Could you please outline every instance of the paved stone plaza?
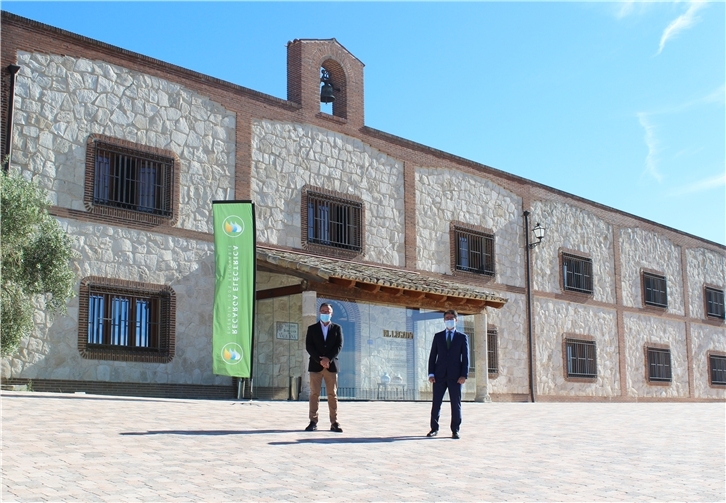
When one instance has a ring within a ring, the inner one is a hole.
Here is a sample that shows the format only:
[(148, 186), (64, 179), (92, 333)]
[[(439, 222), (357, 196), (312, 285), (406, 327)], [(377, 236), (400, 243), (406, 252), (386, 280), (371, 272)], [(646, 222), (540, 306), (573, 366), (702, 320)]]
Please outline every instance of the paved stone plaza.
[[(318, 432), (303, 432), (307, 422), (307, 402), (212, 401), (15, 392), (2, 392), (2, 502), (69, 501), (95, 502), (170, 501), (685, 501), (726, 501), (726, 403), (465, 403), (461, 440), (452, 440), (446, 434), (433, 439), (427, 439), (429, 404), (406, 402), (341, 402), (339, 411), (343, 434), (328, 432), (325, 423)], [(449, 423), (448, 404), (443, 404), (442, 425)]]

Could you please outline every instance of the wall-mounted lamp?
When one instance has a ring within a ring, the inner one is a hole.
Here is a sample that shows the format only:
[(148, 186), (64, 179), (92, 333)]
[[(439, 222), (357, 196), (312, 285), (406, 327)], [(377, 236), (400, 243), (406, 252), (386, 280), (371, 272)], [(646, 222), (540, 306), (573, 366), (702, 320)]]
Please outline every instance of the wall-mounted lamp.
[(323, 68), (321, 70), (321, 78), (320, 80), (322, 84), (320, 96), (320, 101), (323, 103), (331, 103), (335, 101), (334, 90), (328, 71)]
[(547, 230), (538, 223), (537, 223), (532, 231), (534, 236), (538, 241), (528, 244), (529, 248), (532, 249), (539, 245), (544, 237)]

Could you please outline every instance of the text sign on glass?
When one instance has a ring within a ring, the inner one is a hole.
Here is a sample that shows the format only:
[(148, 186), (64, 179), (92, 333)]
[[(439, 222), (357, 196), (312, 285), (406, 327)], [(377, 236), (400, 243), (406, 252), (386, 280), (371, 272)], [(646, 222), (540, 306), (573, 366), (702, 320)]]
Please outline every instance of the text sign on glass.
[(299, 337), (298, 332), (298, 323), (293, 323), (281, 322), (277, 321), (276, 324), (276, 339), (293, 340), (298, 340)]
[(407, 331), (403, 331), (383, 330), (383, 337), (391, 338), (408, 339), (413, 339), (414, 337), (413, 332)]

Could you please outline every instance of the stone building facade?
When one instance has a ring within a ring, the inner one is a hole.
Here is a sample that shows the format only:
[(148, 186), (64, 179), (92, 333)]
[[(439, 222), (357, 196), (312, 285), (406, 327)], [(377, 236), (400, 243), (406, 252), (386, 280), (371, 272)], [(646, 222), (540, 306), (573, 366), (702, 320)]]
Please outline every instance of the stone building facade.
[[(464, 389), (468, 400), (724, 400), (726, 396), (726, 329), (723, 311), (726, 282), (726, 247), (486, 166), (367, 127), (364, 120), (363, 64), (335, 40), (294, 40), (288, 44), (288, 97), (280, 99), (3, 12), (2, 97), (3, 152), (12, 154), (9, 170), (36, 181), (50, 194), (52, 213), (74, 239), (77, 296), (69, 302), (67, 315), (49, 317), (39, 300), (34, 331), (17, 352), (0, 363), (4, 382), (33, 382), (34, 389), (158, 396), (236, 397), (236, 380), (213, 374), (211, 348), (214, 275), (212, 200), (250, 200), (256, 205), (257, 261), (252, 396), (279, 399), (296, 398), (307, 393), (305, 329), (315, 321), (319, 303), (330, 302), (346, 336), (341, 360), (340, 395), (352, 399), (429, 399), (426, 362), (433, 334), (440, 329), (443, 310), (458, 309), (460, 328), (471, 335), (472, 374)], [(97, 335), (96, 310), (120, 299), (134, 303), (138, 328), (144, 308), (154, 315), (149, 334), (136, 327), (136, 342)], [(321, 68), (326, 70), (336, 89), (333, 107), (320, 105)], [(528, 248), (534, 222), (546, 228), (545, 239)], [(120, 158), (134, 163), (133, 176), (119, 169)], [(141, 161), (154, 163), (153, 176)]]

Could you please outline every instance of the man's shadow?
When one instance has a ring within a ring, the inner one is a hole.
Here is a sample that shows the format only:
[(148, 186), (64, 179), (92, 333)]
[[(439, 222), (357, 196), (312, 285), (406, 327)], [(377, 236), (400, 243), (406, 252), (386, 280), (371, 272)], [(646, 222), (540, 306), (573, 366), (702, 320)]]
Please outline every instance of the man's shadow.
[[(349, 437), (339, 436), (327, 438), (320, 437), (297, 439), (293, 441), (278, 441), (268, 442), (271, 445), (328, 444), (348, 443), (355, 444), (378, 443), (388, 443), (401, 441), (422, 440), (428, 438), (423, 435), (421, 436), (403, 436), (381, 437)], [(271, 429), (273, 430), (154, 430), (142, 432), (123, 432), (119, 435), (126, 436), (169, 435), (206, 436), (241, 435), (268, 434), (299, 433), (304, 433), (297, 429), (293, 430)]]

